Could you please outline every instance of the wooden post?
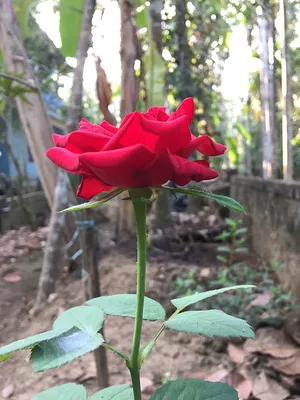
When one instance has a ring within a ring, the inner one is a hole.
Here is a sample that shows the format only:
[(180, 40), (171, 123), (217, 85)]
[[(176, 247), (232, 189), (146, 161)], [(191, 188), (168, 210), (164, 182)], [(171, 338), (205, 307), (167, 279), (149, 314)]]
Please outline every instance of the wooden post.
[[(82, 232), (83, 252), (83, 275), (85, 294), (86, 300), (101, 296), (101, 292), (98, 267), (99, 263), (99, 256), (100, 252), (98, 232), (94, 222), (92, 210), (87, 210), (84, 214), (85, 220), (80, 222)], [(106, 349), (101, 346), (94, 351), (97, 375), (97, 382), (100, 389), (102, 389), (109, 386), (109, 377), (108, 373)], [(104, 337), (104, 332), (102, 329), (101, 333)]]

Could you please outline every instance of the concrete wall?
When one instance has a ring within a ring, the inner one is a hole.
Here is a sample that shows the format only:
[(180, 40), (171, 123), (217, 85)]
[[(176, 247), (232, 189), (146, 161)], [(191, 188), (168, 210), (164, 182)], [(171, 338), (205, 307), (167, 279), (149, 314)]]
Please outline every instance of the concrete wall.
[(274, 258), (285, 264), (285, 268), (278, 274), (286, 287), (290, 289), (295, 297), (300, 301), (300, 182), (295, 181), (288, 183), (278, 180), (264, 180), (260, 178), (250, 178), (234, 176), (231, 181), (231, 196), (243, 205), (247, 213), (246, 221), (249, 225), (253, 249), (263, 258), (267, 261), (271, 261)]

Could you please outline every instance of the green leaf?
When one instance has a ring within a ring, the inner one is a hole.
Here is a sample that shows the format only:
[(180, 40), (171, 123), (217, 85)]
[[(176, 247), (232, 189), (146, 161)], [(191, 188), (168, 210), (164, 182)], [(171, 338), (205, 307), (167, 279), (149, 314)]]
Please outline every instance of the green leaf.
[(126, 384), (122, 385), (119, 385), (110, 387), (102, 390), (98, 392), (91, 397), (90, 396), (89, 400), (134, 400), (133, 390), (131, 386)]
[(99, 334), (91, 335), (87, 332), (81, 331), (76, 327), (73, 328), (49, 340), (41, 342), (33, 348), (31, 355), (31, 359), (35, 372), (38, 372), (58, 367), (67, 363), (72, 360), (92, 351), (99, 347), (104, 341), (103, 337)]
[(251, 134), (246, 128), (243, 124), (239, 123), (235, 123), (234, 126), (238, 131), (244, 138), (246, 140), (249, 142), (253, 141), (252, 140), (252, 138)]
[(217, 235), (215, 239), (220, 240), (224, 240), (232, 236), (233, 235), (229, 232), (225, 231), (221, 233), (222, 234)]
[(138, 28), (142, 28), (147, 26), (148, 25), (147, 18), (147, 10), (145, 5), (140, 5), (136, 10), (136, 23)]
[(218, 251), (223, 252), (229, 253), (230, 252), (230, 248), (227, 246), (218, 246), (217, 249)]
[(252, 329), (246, 321), (229, 315), (219, 310), (209, 310), (207, 311), (189, 311), (178, 314), (168, 320), (164, 324), (166, 327), (174, 330), (191, 333), (196, 333), (208, 337), (233, 337), (254, 338), (254, 334)]
[(162, 187), (157, 187), (157, 189), (162, 189), (170, 191), (174, 193), (180, 193), (190, 195), (195, 195), (201, 197), (207, 198), (215, 201), (222, 206), (232, 209), (232, 210), (240, 213), (247, 214), (242, 206), (242, 205), (235, 200), (229, 197), (208, 192), (206, 192), (194, 189), (178, 188), (172, 188), (165, 186), (160, 186)]
[(29, 16), (31, 7), (37, 1), (35, 0), (13, 0), (13, 3), (16, 16), (18, 23), (22, 33), (22, 38), (24, 39), (29, 36), (28, 21)]
[(58, 331), (50, 330), (52, 331), (45, 332), (23, 339), (13, 342), (7, 345), (0, 348), (0, 362), (4, 361), (9, 358), (15, 351), (22, 350), (26, 350), (34, 348), (35, 346), (44, 341), (50, 340), (58, 336), (64, 332), (62, 331)]
[(54, 400), (52, 399), (59, 400), (88, 400), (86, 389), (82, 385), (78, 385), (73, 383), (69, 383), (63, 385), (57, 386), (47, 390), (43, 391), (33, 398), (33, 400)]
[[(110, 315), (130, 317), (135, 317), (136, 311), (136, 294), (116, 294), (118, 295), (104, 296), (100, 297), (89, 300), (86, 304), (102, 308), (105, 314)], [(144, 320), (156, 321), (157, 320), (165, 320), (165, 311), (161, 305), (157, 302), (151, 298), (145, 297), (143, 317)]]
[(147, 92), (147, 107), (149, 108), (153, 106), (164, 106), (164, 88), (165, 82), (166, 66), (165, 62), (158, 52), (154, 41), (151, 40), (148, 47), (144, 57), (144, 62), (146, 71), (145, 75), (145, 79)]
[(243, 254), (248, 253), (248, 248), (240, 247), (241, 248), (236, 248), (235, 251), (235, 253), (238, 253)]
[(193, 304), (197, 302), (228, 291), (239, 289), (249, 289), (255, 287), (254, 285), (239, 285), (235, 286), (223, 288), (222, 288), (194, 294), (190, 296), (183, 297), (176, 299), (172, 299), (171, 301), (173, 305), (177, 308), (183, 308)]
[(56, 320), (53, 325), (53, 329), (64, 329), (66, 330), (75, 327), (92, 335), (96, 334), (102, 327), (104, 322), (104, 312), (97, 307), (78, 306), (73, 308), (69, 309), (60, 315)]
[(60, 0), (59, 7), (60, 19), (60, 23), (59, 27), (60, 31), (62, 45), (61, 50), (62, 54), (66, 57), (76, 57), (76, 55), (80, 33), (82, 25), (82, 21), (86, 0)]
[(187, 399), (196, 400), (238, 400), (238, 395), (237, 391), (230, 386), (226, 384), (214, 382), (209, 382), (198, 379), (180, 379), (168, 382), (160, 388), (151, 396), (150, 400), (189, 400)]
[(245, 227), (241, 228), (240, 228), (235, 231), (237, 232), (234, 232), (234, 234), (235, 236), (240, 235), (247, 233), (248, 229)]
[(93, 208), (103, 204), (125, 191), (125, 189), (121, 189), (117, 188), (108, 192), (102, 193), (96, 196), (91, 201), (70, 207), (59, 212), (61, 213), (65, 212), (78, 211), (85, 209)]
[(227, 258), (223, 256), (219, 255), (217, 255), (216, 258), (217, 260), (225, 264), (228, 262)]

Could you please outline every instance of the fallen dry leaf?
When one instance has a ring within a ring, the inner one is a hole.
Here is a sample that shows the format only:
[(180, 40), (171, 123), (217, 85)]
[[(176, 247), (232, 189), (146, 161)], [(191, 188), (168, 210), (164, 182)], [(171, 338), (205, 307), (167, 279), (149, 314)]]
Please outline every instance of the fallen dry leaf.
[(97, 75), (96, 86), (96, 90), (98, 98), (100, 111), (103, 113), (104, 119), (111, 124), (115, 126), (117, 123), (115, 116), (110, 112), (109, 108), (110, 102), (111, 104), (112, 91), (105, 72), (101, 64), (100, 58), (99, 57), (96, 62), (96, 71)]
[(235, 387), (238, 393), (238, 396), (239, 400), (247, 400), (249, 397), (253, 389), (253, 382), (249, 379), (244, 379), (240, 384)]
[(252, 306), (259, 306), (263, 307), (267, 306), (269, 302), (272, 298), (273, 297), (273, 293), (271, 291), (267, 290), (265, 292), (257, 295), (255, 297), (250, 303), (247, 307), (246, 309), (248, 309)]
[(286, 375), (299, 375), (300, 373), (300, 348), (297, 352), (286, 358), (276, 358), (270, 359), (269, 364), (272, 368)]
[(300, 384), (299, 379), (296, 378), (298, 377), (289, 376), (281, 374), (280, 381), (281, 385), (285, 387), (287, 389), (292, 393), (300, 393)]
[(13, 384), (11, 384), (7, 386), (2, 390), (1, 394), (4, 399), (8, 399), (9, 398), (14, 394), (15, 388)]
[(245, 352), (241, 346), (237, 346), (231, 343), (229, 343), (227, 348), (228, 354), (232, 361), (233, 361), (237, 364), (240, 364), (244, 362), (245, 358)]
[(228, 374), (229, 376), (229, 371), (225, 369), (221, 369), (219, 370), (218, 370), (205, 377), (206, 382), (207, 381), (214, 382), (221, 382), (225, 383), (227, 380)]
[(272, 356), (276, 358), (285, 358), (290, 357), (294, 354), (298, 352), (299, 348), (285, 333), (284, 331), (271, 327), (267, 327), (256, 330), (256, 338), (253, 340), (247, 340), (244, 344), (243, 348), (246, 353), (259, 353), (266, 354)]
[(8, 272), (3, 276), (3, 280), (7, 282), (12, 283), (18, 282), (22, 279), (20, 274), (17, 272)]
[(184, 378), (195, 379), (207, 380), (207, 373), (206, 375), (204, 371), (190, 371), (184, 374)]
[(300, 317), (299, 310), (297, 307), (297, 309), (290, 313), (289, 314), (285, 321), (284, 325), (284, 329), (286, 333), (292, 337), (299, 345), (300, 343)]
[(289, 397), (289, 392), (284, 388), (277, 382), (275, 380), (271, 379), (266, 376), (265, 372), (261, 372), (255, 379), (253, 385), (253, 394), (257, 399), (262, 400), (284, 400), (288, 395)]
[(235, 370), (231, 372), (225, 369), (221, 369), (207, 376), (205, 378), (206, 381), (215, 382), (221, 382), (226, 383), (235, 388), (239, 395), (239, 400), (247, 400), (252, 390), (253, 385), (251, 380), (247, 378), (237, 371)]

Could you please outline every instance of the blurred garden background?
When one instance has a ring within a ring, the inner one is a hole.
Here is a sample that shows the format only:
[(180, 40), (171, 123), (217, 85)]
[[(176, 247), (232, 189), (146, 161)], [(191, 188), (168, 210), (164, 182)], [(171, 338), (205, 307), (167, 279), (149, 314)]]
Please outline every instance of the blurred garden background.
[[(202, 303), (201, 308), (215, 308), (245, 319), (255, 327), (256, 340), (213, 340), (166, 331), (143, 370), (142, 385), (144, 399), (148, 399), (158, 386), (172, 378), (192, 377), (229, 383), (238, 390), (240, 399), (269, 400), (300, 399), (300, 255), (300, 0), (0, 0), (0, 314), (1, 320), (0, 345), (49, 329), (54, 319), (68, 308), (100, 295), (135, 292), (135, 222), (130, 202), (123, 201), (121, 196), (95, 209), (62, 214), (56, 212), (80, 202), (76, 195), (77, 177), (62, 172), (46, 158), (46, 150), (52, 146), (51, 133), (63, 135), (77, 129), (81, 117), (97, 125), (104, 120), (117, 127), (125, 115), (135, 110), (144, 111), (153, 106), (165, 106), (170, 113), (188, 96), (195, 100), (195, 116), (191, 129), (195, 136), (206, 135), (227, 146), (226, 156), (211, 158), (211, 166), (219, 172), (219, 179), (211, 182), (191, 183), (188, 187), (233, 197), (244, 206), (247, 215), (241, 215), (204, 199), (155, 191), (155, 202), (149, 205), (147, 220), (149, 257), (147, 296), (160, 301), (170, 315), (172, 311), (171, 298), (237, 284), (255, 284), (253, 291), (230, 292)], [(84, 384), (92, 394), (97, 387), (130, 382), (120, 359), (102, 348), (57, 370), (34, 374), (29, 361), (29, 351), (0, 365), (0, 399), (26, 400), (49, 387), (72, 381)], [(105, 330), (108, 337), (115, 337), (110, 344), (128, 353), (133, 329), (132, 318), (109, 317)], [(145, 341), (158, 329), (155, 322), (145, 322)]]

